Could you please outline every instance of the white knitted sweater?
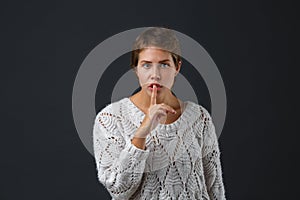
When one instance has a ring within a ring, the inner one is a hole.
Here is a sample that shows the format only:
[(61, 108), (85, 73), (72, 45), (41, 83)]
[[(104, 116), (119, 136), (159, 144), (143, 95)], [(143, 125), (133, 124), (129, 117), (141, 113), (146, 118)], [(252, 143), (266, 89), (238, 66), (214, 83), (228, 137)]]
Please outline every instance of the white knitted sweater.
[(129, 98), (125, 98), (107, 106), (96, 116), (93, 132), (94, 152), (98, 174), (99, 181), (105, 186), (114, 200), (139, 199), (151, 200), (188, 199), (206, 200), (213, 199), (225, 199), (225, 194), (220, 159), (220, 152), (214, 126), (208, 112), (201, 106), (192, 102), (188, 101), (184, 103), (184, 110), (181, 116), (174, 122), (170, 124), (159, 124), (146, 139), (146, 150), (140, 149), (131, 144), (131, 140), (137, 129), (140, 125), (145, 115), (142, 111), (133, 104)]

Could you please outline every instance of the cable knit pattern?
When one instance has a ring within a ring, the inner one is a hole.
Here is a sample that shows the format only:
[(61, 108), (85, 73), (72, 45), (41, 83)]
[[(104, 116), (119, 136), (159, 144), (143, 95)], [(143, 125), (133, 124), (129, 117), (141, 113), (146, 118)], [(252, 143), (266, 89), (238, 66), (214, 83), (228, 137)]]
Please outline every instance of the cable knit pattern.
[(128, 97), (107, 106), (97, 114), (94, 125), (93, 133), (94, 151), (99, 180), (107, 189), (114, 200), (125, 200), (130, 199), (141, 200), (166, 200), (177, 199), (184, 200), (188, 199), (207, 200), (225, 200), (225, 194), (220, 159), (220, 152), (214, 126), (210, 116), (206, 109), (199, 105), (189, 101), (185, 102), (184, 110), (181, 116), (174, 122), (170, 124), (160, 124), (146, 137), (146, 150), (140, 149), (131, 144), (131, 140), (144, 117), (144, 113), (135, 106)]

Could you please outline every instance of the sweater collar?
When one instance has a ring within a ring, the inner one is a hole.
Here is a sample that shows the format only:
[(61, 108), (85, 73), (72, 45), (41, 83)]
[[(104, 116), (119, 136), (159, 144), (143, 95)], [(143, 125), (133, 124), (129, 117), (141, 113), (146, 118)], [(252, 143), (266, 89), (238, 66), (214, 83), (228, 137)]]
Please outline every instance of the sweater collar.
[[(164, 130), (168, 131), (177, 130), (181, 127), (185, 127), (189, 124), (195, 122), (195, 121), (198, 117), (197, 118), (197, 113), (199, 116), (199, 112), (197, 112), (196, 105), (198, 105), (194, 103), (189, 101), (184, 101), (183, 111), (181, 115), (177, 120), (172, 123), (168, 124), (159, 124), (157, 127), (158, 130)], [(138, 126), (145, 116), (144, 112), (139, 109), (128, 97), (127, 97), (123, 99), (124, 103), (128, 106), (129, 112), (128, 114), (132, 114), (130, 115), (135, 119), (136, 123)]]

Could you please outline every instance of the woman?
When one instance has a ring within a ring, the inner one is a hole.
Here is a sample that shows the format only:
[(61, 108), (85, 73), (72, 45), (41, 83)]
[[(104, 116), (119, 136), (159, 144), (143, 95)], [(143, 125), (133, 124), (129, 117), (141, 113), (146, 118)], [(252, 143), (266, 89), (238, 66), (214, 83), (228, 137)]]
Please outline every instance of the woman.
[(113, 199), (163, 199), (225, 199), (225, 194), (220, 159), (220, 153), (213, 123), (209, 114), (202, 106), (189, 101), (183, 102), (174, 95), (171, 90), (176, 76), (180, 70), (182, 61), (180, 55), (180, 48), (178, 40), (171, 30), (163, 28), (149, 28), (136, 39), (131, 58), (131, 64), (141, 86), (141, 90), (132, 96), (106, 106), (96, 117), (93, 134), (94, 149), (99, 181), (106, 187)]

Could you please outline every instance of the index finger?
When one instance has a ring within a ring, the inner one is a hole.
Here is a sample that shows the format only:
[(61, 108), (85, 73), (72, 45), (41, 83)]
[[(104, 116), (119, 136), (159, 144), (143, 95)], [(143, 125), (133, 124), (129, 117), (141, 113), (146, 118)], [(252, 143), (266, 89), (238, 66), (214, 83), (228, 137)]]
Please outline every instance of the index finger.
[(156, 85), (153, 85), (153, 90), (152, 91), (150, 105), (155, 105), (156, 103), (157, 89)]

